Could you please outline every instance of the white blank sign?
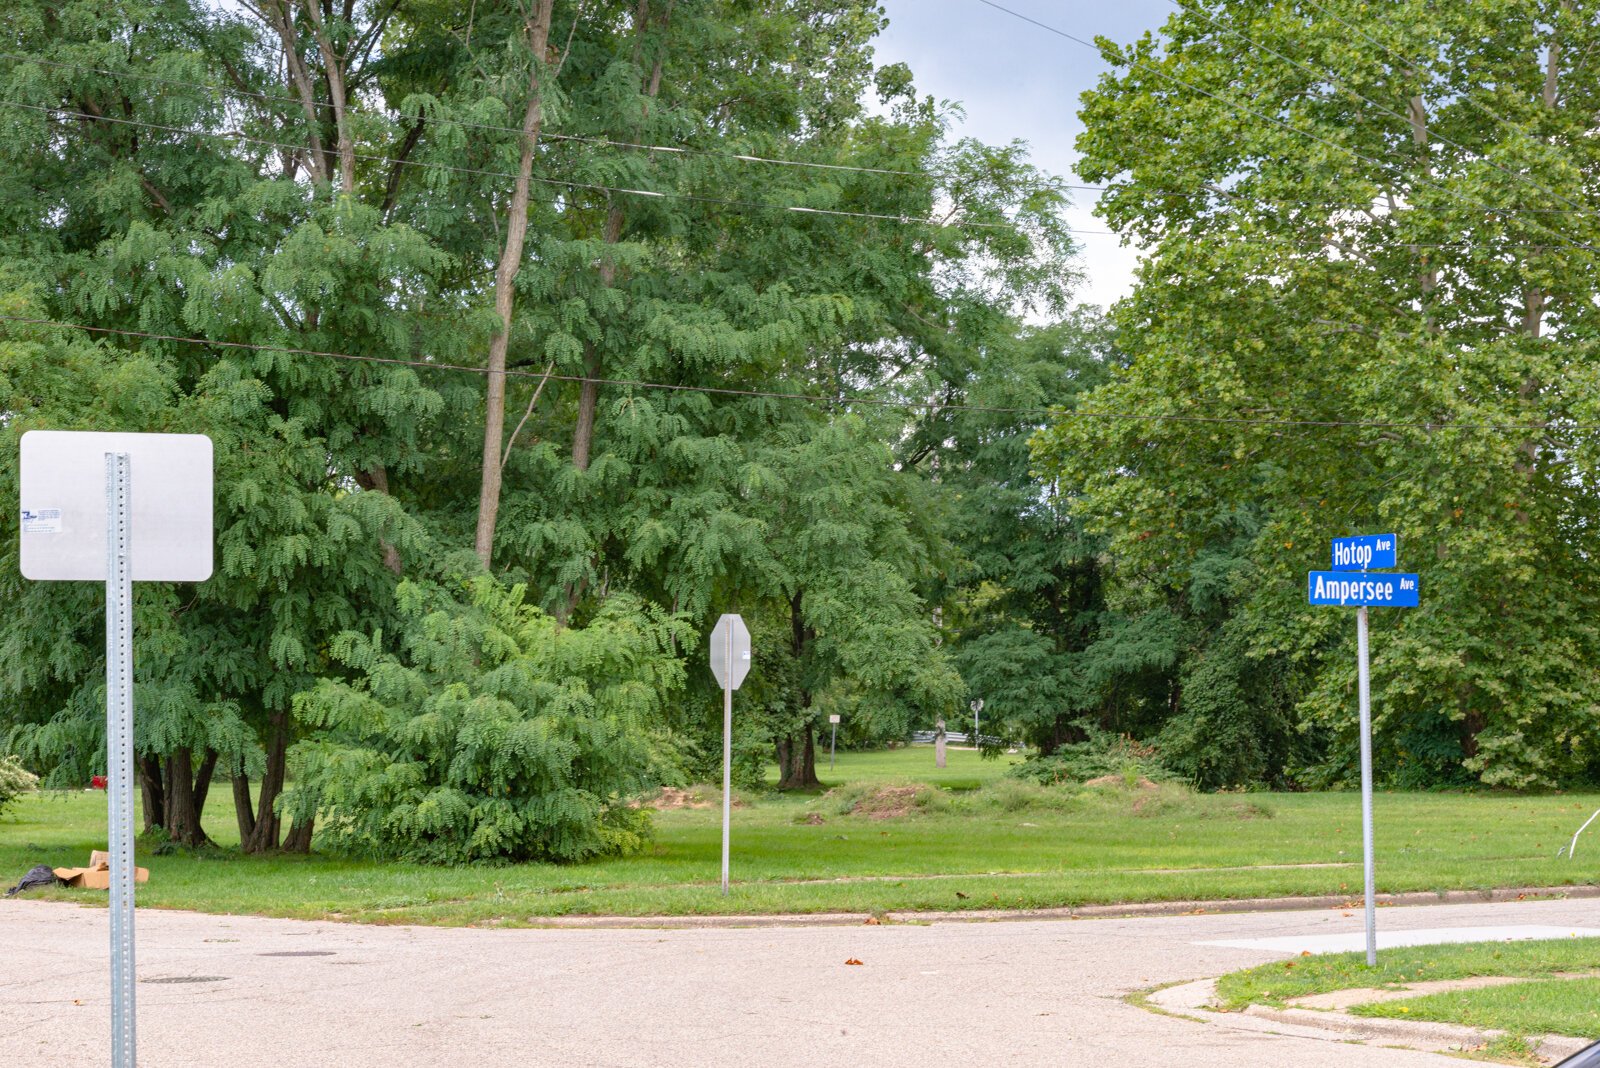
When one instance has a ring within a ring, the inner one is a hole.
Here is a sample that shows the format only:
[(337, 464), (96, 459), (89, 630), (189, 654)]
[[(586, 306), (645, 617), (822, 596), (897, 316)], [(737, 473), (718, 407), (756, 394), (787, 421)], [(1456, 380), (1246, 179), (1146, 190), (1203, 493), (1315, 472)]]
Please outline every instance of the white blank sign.
[(711, 669), (720, 686), (729, 690), (739, 689), (751, 666), (751, 636), (741, 616), (737, 614), (723, 614), (715, 626), (709, 640)]
[(22, 435), (20, 453), (20, 565), (23, 576), (32, 580), (99, 581), (106, 580), (106, 452), (127, 452), (130, 458), (131, 566), (133, 581), (204, 581), (213, 571), (213, 445), (205, 435), (40, 431), (30, 431)]

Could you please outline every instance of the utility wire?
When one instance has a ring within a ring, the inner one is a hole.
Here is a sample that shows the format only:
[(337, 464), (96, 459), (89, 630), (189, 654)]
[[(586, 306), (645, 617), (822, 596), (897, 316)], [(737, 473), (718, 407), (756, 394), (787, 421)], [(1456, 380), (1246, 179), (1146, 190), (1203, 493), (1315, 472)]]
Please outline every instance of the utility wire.
[[(905, 177), (936, 178), (931, 172), (786, 159), (708, 149), (620, 141), (597, 137), (545, 132), (540, 133), (540, 140), (576, 142), (633, 150), (730, 159), (745, 162), (833, 171)], [(173, 86), (207, 90), (213, 93), (253, 99), (268, 103), (282, 103), (298, 110), (306, 106), (306, 102), (297, 98), (256, 92), (237, 87), (169, 78), (161, 76), (58, 61), (11, 53), (0, 53), (0, 59), (146, 81)], [(464, 128), (521, 135), (521, 128), (432, 115), (428, 115), (426, 122)], [(345, 107), (346, 114), (382, 118), (389, 121), (403, 121), (404, 116), (393, 116), (366, 108)], [(330, 101), (310, 101), (312, 107), (333, 110), (334, 106)]]
[[(674, 199), (747, 210), (761, 210), (836, 217), (857, 218), (942, 229), (980, 228), (985, 229), (1007, 229), (1007, 224), (983, 222), (944, 223), (901, 215), (724, 199), (684, 193), (618, 187), (532, 175), (529, 180), (547, 186), (662, 199)], [(252, 136), (239, 131), (210, 131), (77, 111), (66, 108), (31, 104), (0, 98), (0, 106), (97, 122), (105, 122), (190, 136), (239, 141), (296, 153), (306, 147)], [(355, 152), (354, 158), (365, 161), (466, 174), (517, 179), (518, 175), (510, 172), (400, 159), (377, 154)], [(1070, 233), (1100, 236), (1119, 236), (1110, 231), (1075, 230)]]
[[(540, 133), (540, 140), (567, 141), (652, 152), (699, 156), (823, 170), (937, 179), (937, 175), (928, 171), (881, 168), (786, 159), (708, 149), (619, 141), (603, 138), (545, 132)], [(38, 58), (1, 52), (0, 59), (82, 71), (243, 97), (302, 108), (305, 103), (297, 98), (253, 92), (240, 88)], [(520, 128), (431, 115), (424, 117), (427, 123), (521, 135)], [(1487, 210), (1495, 214), (1592, 214), (1592, 208), (1561, 208), (1492, 207)], [(1229, 195), (1226, 190), (1157, 190), (1154, 195), (1189, 198), (1203, 198)], [(1330, 210), (1369, 211), (1372, 204), (1307, 203), (1305, 207)], [(1061, 188), (1096, 193), (1116, 192), (1118, 187), (1077, 183), (1062, 183)], [(346, 107), (347, 114), (376, 117), (395, 122), (405, 121), (403, 115), (392, 116), (365, 108)], [(332, 109), (331, 102), (311, 101), (313, 107)], [(1108, 231), (1078, 231), (1099, 236), (1117, 236)], [(1527, 131), (1501, 119), (1507, 126), (1528, 137)], [(1424, 210), (1414, 204), (1404, 210)]]
[[(1303, 129), (1277, 117), (1235, 102), (1223, 96), (1184, 80), (1142, 60), (1133, 59), (1129, 64), (1191, 91), (1215, 100), (1239, 113), (1265, 121), (1386, 171), (1393, 171), (1402, 179), (1408, 178), (1404, 172), (1384, 161), (1367, 155), (1308, 129)], [(977, 0), (982, 4), (1097, 52), (1099, 48), (1090, 41), (1009, 8), (993, 0)], [(1413, 175), (1408, 177), (1412, 183), (1432, 187), (1480, 211), (1491, 214), (1494, 208), (1468, 200), (1454, 189), (1426, 177)], [(1555, 231), (1540, 227), (1558, 238), (1557, 242), (1539, 247), (1586, 248), (1592, 251), (1597, 247), (1572, 243)]]
[[(918, 411), (930, 408), (936, 413), (965, 412), (1032, 416), (1038, 418), (1286, 427), (1502, 431), (1507, 432), (1600, 431), (1600, 424), (1487, 423), (1285, 418), (1089, 411), (1057, 407), (1014, 407), (893, 400), (861, 396), (843, 397), (802, 393), (703, 386), (509, 369), (504, 373), (510, 377), (714, 395), (801, 401), (832, 406), (854, 404)], [(0, 321), (117, 336), (249, 351), (273, 352), (410, 368), (487, 375), (487, 368), (425, 360), (373, 356), (274, 344), (228, 341), (99, 326), (42, 318), (0, 314)]]
[[(1007, 224), (986, 222), (942, 223), (908, 216), (716, 198), (693, 194), (618, 187), (533, 175), (529, 180), (546, 186), (663, 199), (674, 199), (744, 210), (773, 211), (834, 217), (855, 218), (940, 229), (1005, 229)], [(191, 136), (237, 141), (288, 151), (301, 151), (304, 146), (269, 140), (235, 131), (211, 131), (71, 110), (65, 108), (0, 99), (0, 107), (10, 107), (93, 122), (104, 122)], [(1303, 250), (1331, 250), (1348, 252), (1357, 247), (1366, 249), (1390, 246), (1405, 249), (1485, 249), (1494, 252), (1518, 248), (1549, 249), (1555, 247), (1600, 251), (1600, 245), (1565, 242), (1559, 245), (1540, 242), (1419, 242), (1403, 240), (1358, 242), (1341, 249), (1340, 244), (1291, 240), (1297, 235), (1280, 231), (1280, 235), (1291, 239), (1288, 243)], [(364, 161), (474, 175), (514, 179), (519, 176), (511, 172), (402, 159), (377, 154), (356, 152), (353, 158)], [(1077, 236), (1124, 237), (1115, 231), (1062, 227), (1063, 231)]]

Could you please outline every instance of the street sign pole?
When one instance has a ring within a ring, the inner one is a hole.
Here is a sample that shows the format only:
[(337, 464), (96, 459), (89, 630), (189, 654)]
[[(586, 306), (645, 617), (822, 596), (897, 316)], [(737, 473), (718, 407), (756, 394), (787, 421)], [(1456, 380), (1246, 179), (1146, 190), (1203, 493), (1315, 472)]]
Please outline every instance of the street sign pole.
[[(19, 570), (26, 580), (104, 583), (106, 598), (106, 715), (107, 831), (110, 964), (111, 1062), (114, 1068), (136, 1068), (134, 797), (134, 716), (133, 583), (138, 582), (204, 582), (213, 571), (214, 447), (204, 435), (32, 430), (22, 434), (18, 449)], [(132, 467), (140, 468), (140, 493), (132, 494)]]
[(729, 891), (731, 806), (732, 718), (732, 694), (741, 684), (749, 670), (751, 658), (750, 633), (738, 614), (723, 614), (715, 625), (709, 640), (710, 666), (714, 676), (723, 689), (724, 704), (723, 796), (721, 870), (722, 894), (727, 897)]
[(136, 1063), (134, 925), (133, 739), (131, 501), (130, 456), (124, 451), (105, 453), (106, 493), (106, 718), (110, 887), (109, 891), (113, 1068), (134, 1068)]
[(1313, 605), (1357, 606), (1359, 732), (1362, 815), (1365, 938), (1367, 965), (1375, 968), (1377, 961), (1375, 904), (1375, 866), (1372, 749), (1368, 606), (1403, 608), (1420, 606), (1420, 583), (1418, 574), (1382, 573), (1373, 569), (1398, 566), (1398, 535), (1392, 534), (1360, 535), (1331, 539), (1331, 570), (1308, 572), (1308, 602)]
[(1374, 967), (1377, 961), (1375, 926), (1375, 896), (1370, 689), (1368, 624), (1368, 608), (1362, 604), (1357, 613), (1359, 716), (1363, 835), (1366, 950), (1368, 967)]
[(837, 733), (837, 719), (831, 723), (830, 752), (830, 771), (834, 770), (835, 762), (836, 741)]
[[(730, 674), (724, 686), (724, 723), (722, 840), (721, 861), (721, 877), (722, 895), (727, 896), (729, 892), (730, 833), (731, 817), (731, 742), (732, 720), (732, 678)], [(733, 627), (728, 627), (724, 636), (726, 663), (733, 665)]]

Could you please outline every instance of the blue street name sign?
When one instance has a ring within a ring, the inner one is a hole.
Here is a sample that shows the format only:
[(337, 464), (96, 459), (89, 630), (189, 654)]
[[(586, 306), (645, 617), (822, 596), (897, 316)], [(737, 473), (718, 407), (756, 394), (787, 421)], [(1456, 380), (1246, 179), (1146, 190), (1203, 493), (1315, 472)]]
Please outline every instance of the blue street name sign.
[(1331, 539), (1331, 569), (1337, 571), (1379, 570), (1397, 567), (1397, 534), (1377, 534)]
[(1401, 607), (1417, 607), (1419, 603), (1419, 584), (1417, 575), (1399, 573), (1354, 575), (1337, 571), (1321, 572), (1313, 571), (1308, 574), (1308, 592), (1310, 605)]

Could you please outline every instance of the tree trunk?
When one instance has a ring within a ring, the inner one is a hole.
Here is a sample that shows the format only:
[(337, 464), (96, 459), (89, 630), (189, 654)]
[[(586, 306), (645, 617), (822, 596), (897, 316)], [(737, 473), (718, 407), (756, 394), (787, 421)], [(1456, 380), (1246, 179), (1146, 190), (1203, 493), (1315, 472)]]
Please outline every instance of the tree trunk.
[(599, 351), (595, 343), (589, 342), (585, 346), (584, 380), (581, 385), (577, 415), (574, 427), (571, 455), (574, 466), (581, 471), (587, 470), (590, 460), (599, 385), (596, 380), (603, 368)]
[[(587, 470), (591, 457), (599, 388), (597, 380), (604, 368), (602, 355), (597, 345), (589, 341), (585, 346), (585, 380), (581, 386), (572, 447), (572, 461), (579, 470)], [(640, 0), (634, 12), (635, 34), (633, 62), (636, 68), (642, 59), (645, 40), (651, 21), (649, 0)], [(610, 246), (619, 242), (625, 216), (619, 203), (613, 199), (608, 208), (602, 234), (603, 245)], [(641, 88), (645, 97), (644, 114), (648, 115), (650, 104), (658, 97), (663, 73), (663, 50), (658, 47), (648, 81)], [(616, 262), (610, 255), (603, 254), (599, 266), (600, 281), (603, 288), (609, 289), (615, 284)], [(658, 20), (663, 31), (670, 19), (672, 4), (668, 4)], [(637, 140), (641, 137), (641, 127), (636, 127), (632, 136)]]
[[(358, 471), (354, 477), (363, 490), (390, 495), (390, 489), (385, 464), (376, 464), (368, 471)], [(380, 538), (379, 543), (385, 567), (397, 576), (403, 574), (403, 564), (397, 549), (385, 539)]]
[(256, 823), (248, 776), (241, 770), (232, 777), (232, 788), (240, 841), (242, 845), (250, 841), (254, 833)]
[(156, 828), (166, 826), (166, 814), (165, 793), (161, 763), (157, 757), (141, 756), (138, 760), (138, 771), (143, 803), (143, 833), (148, 834)]
[(353, 140), (349, 127), (346, 104), (344, 58), (336, 52), (318, 7), (320, 0), (303, 0), (303, 4), (313, 25), (316, 41), (324, 63), (324, 74), (335, 119), (337, 145), (339, 160), (340, 190), (346, 194), (354, 193), (354, 172), (355, 160)]
[(518, 171), (507, 213), (507, 234), (495, 275), (495, 310), (501, 324), (491, 341), (487, 364), (486, 414), (481, 468), (480, 495), (474, 549), (485, 569), (492, 567), (494, 537), (501, 492), (501, 459), (504, 442), (506, 362), (514, 308), (514, 285), (521, 266), (527, 226), (533, 158), (542, 124), (542, 74), (555, 0), (535, 0), (525, 23), (526, 45), (532, 57), (527, 99), (521, 131), (522, 147)]
[(309, 817), (303, 820), (296, 820), (283, 842), (283, 850), (287, 852), (304, 854), (309, 853), (314, 830), (314, 817)]
[[(776, 742), (780, 778), (779, 789), (807, 788), (821, 785), (816, 773), (814, 741), (810, 721), (805, 721), (800, 728), (778, 738)], [(806, 624), (803, 612), (803, 590), (798, 590), (791, 596), (791, 652), (798, 670), (804, 672), (804, 658), (815, 632)], [(798, 705), (802, 714), (809, 714), (812, 704), (812, 693), (803, 687), (799, 690)]]
[(289, 729), (285, 712), (272, 716), (265, 770), (262, 778), (254, 823), (250, 837), (241, 841), (241, 850), (247, 853), (260, 853), (277, 850), (280, 838), (280, 822), (275, 810), (275, 803), (282, 790), (284, 780)]
[(814, 738), (811, 725), (807, 723), (778, 740), (779, 771), (780, 775), (779, 789), (801, 789), (821, 786), (816, 770)]
[(218, 758), (216, 751), (208, 748), (203, 756), (201, 766), (195, 776), (193, 793), (196, 818), (196, 826), (201, 827), (204, 838), (203, 817), (210, 786), (213, 780)]
[(326, 153), (320, 137), (321, 119), (310, 74), (301, 54), (292, 11), (287, 0), (263, 4), (262, 11), (283, 44), (285, 64), (291, 81), (300, 99), (305, 116), (308, 142), (308, 160), (314, 181), (326, 182), (331, 180)]
[(168, 756), (166, 763), (167, 805), (165, 829), (169, 840), (187, 846), (195, 845), (201, 836), (195, 805), (192, 758), (189, 750), (183, 749)]

